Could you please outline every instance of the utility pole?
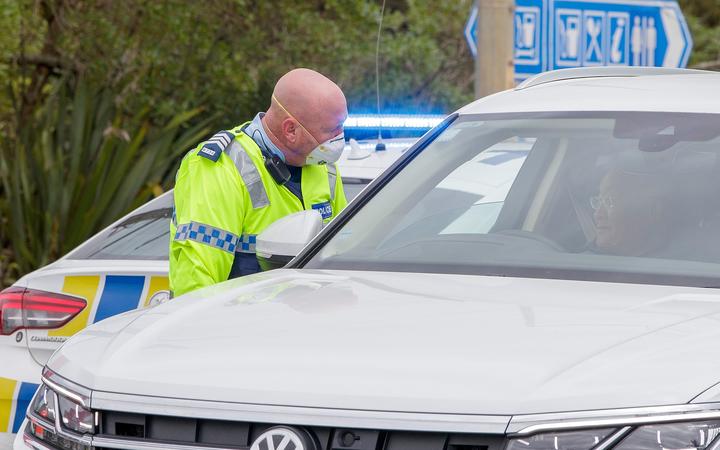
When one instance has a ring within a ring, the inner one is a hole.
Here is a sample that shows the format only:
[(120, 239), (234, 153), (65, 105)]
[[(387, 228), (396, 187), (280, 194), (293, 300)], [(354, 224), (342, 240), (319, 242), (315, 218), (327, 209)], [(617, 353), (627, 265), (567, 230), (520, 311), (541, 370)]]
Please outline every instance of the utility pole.
[(490, 94), (514, 87), (514, 63), (513, 59), (514, 45), (514, 16), (515, 0), (475, 0), (478, 8), (477, 25), (477, 57), (475, 61), (475, 95), (477, 99)]

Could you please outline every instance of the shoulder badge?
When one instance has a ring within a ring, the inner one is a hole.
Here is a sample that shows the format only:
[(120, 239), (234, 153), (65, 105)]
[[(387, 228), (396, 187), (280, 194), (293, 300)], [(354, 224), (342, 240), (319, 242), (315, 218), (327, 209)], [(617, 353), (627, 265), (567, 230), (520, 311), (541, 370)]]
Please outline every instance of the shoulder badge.
[(230, 131), (220, 131), (211, 137), (208, 141), (204, 142), (197, 154), (210, 160), (216, 162), (226, 147), (228, 147), (235, 137)]

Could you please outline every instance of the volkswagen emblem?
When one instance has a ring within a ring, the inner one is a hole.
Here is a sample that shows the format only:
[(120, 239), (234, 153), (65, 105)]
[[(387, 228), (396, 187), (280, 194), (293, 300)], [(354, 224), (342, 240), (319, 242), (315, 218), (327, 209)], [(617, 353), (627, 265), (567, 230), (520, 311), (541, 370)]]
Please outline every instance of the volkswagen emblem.
[(310, 437), (306, 432), (292, 427), (279, 426), (271, 428), (260, 435), (251, 445), (250, 450), (314, 450), (314, 446)]

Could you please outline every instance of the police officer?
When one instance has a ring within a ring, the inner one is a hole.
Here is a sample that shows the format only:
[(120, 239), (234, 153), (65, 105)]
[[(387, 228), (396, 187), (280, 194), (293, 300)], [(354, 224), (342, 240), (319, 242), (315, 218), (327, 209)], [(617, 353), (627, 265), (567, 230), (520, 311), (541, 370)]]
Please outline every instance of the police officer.
[(270, 106), (266, 113), (258, 113), (253, 120), (230, 130), (220, 132), (185, 155), (177, 174), (174, 196), (175, 207), (170, 229), (170, 286), (174, 296), (232, 278), (257, 272), (260, 268), (255, 253), (256, 236), (273, 222), (289, 214), (305, 210), (318, 209), (326, 223), (347, 205), (342, 183), (335, 164), (344, 148), (343, 123), (347, 116), (346, 100), (340, 88), (321, 74), (308, 69), (295, 69), (280, 77), (274, 89)]

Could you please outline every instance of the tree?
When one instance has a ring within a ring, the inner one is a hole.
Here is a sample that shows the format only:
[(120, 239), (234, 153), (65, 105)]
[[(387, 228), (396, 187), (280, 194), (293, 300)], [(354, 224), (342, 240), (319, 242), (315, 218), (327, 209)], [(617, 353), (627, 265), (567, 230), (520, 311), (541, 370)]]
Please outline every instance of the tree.
[(112, 93), (105, 88), (96, 88), (83, 81), (67, 77), (53, 81), (42, 103), (19, 130), (15, 139), (0, 141), (0, 190), (3, 194), (0, 209), (3, 219), (0, 240), (7, 251), (2, 254), (4, 264), (22, 274), (52, 261), (78, 245), (90, 235), (109, 224), (126, 211), (142, 204), (154, 194), (161, 193), (171, 177), (174, 162), (208, 132), (207, 120), (188, 127), (188, 122), (199, 115), (200, 110), (192, 110), (179, 114), (162, 127), (154, 126), (149, 122), (147, 109), (128, 117), (114, 106)]
[[(363, 109), (375, 104), (375, 46), (380, 3), (363, 0), (270, 1), (228, 0), (149, 2), (145, 0), (20, 0), (14, 17), (5, 19), (24, 29), (9, 56), (25, 83), (14, 87), (15, 96), (32, 109), (49, 72), (61, 68), (80, 71), (88, 81), (114, 89), (125, 110), (135, 111), (147, 104), (152, 105), (151, 116), (156, 120), (165, 120), (179, 110), (201, 107), (218, 114), (217, 127), (230, 126), (250, 118), (257, 111), (266, 108), (270, 90), (277, 78), (292, 67), (311, 67), (328, 75), (343, 87), (352, 108)], [(471, 1), (429, 2), (421, 0), (396, 0), (388, 3), (381, 43), (381, 89), (387, 107), (441, 112), (453, 110), (471, 99), (472, 59), (465, 46), (462, 31)]]
[(694, 42), (694, 46), (689, 65), (696, 66), (720, 69), (720, 0), (680, 0), (679, 3), (687, 20)]

